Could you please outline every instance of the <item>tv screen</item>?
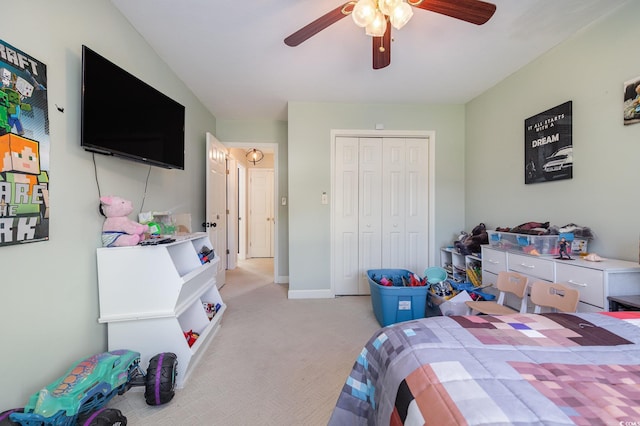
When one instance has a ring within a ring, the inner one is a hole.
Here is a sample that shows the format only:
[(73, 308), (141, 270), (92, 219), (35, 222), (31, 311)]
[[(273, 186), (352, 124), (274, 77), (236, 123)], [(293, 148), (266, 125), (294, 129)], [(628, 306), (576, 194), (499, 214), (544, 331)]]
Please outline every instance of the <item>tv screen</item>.
[(98, 153), (117, 156), (161, 167), (169, 168), (184, 169), (184, 135), (185, 107), (129, 73), (87, 47), (83, 45), (82, 54), (82, 88), (81, 145), (85, 150)]

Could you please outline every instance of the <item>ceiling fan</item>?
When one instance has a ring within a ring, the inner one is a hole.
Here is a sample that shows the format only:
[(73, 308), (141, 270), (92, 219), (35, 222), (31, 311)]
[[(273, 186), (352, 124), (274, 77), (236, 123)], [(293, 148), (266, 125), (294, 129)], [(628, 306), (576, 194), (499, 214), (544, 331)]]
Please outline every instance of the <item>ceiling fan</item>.
[(368, 35), (372, 36), (373, 42), (373, 69), (380, 69), (389, 65), (391, 60), (390, 52), (391, 34), (391, 25), (397, 29), (401, 28), (412, 16), (412, 7), (439, 13), (454, 18), (478, 25), (484, 24), (492, 17), (496, 10), (496, 5), (479, 0), (405, 0), (362, 0), (347, 2), (332, 10), (284, 39), (285, 44), (292, 47), (299, 45), (319, 32), (351, 14), (355, 23), (360, 26), (365, 27)]

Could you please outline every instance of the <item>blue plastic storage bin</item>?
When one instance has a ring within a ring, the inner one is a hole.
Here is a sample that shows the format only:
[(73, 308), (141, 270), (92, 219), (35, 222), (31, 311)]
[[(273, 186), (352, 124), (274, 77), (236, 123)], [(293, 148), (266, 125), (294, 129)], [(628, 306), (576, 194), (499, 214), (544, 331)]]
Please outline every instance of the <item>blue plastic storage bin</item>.
[[(399, 269), (376, 269), (367, 271), (368, 279), (370, 285), (371, 299), (374, 315), (382, 327), (396, 323), (421, 318), (425, 318), (426, 312), (426, 302), (428, 286), (409, 287), (402, 285), (402, 277), (409, 278), (413, 273), (407, 270)], [(384, 286), (378, 283), (383, 277), (392, 280), (394, 285), (392, 286)]]

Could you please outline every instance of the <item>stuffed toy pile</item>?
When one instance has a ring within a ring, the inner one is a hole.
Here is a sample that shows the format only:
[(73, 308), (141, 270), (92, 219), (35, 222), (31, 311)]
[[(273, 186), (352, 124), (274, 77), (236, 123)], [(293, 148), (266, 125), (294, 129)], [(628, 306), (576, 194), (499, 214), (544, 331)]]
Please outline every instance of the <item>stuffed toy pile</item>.
[(134, 246), (144, 239), (144, 233), (148, 232), (148, 225), (143, 225), (128, 218), (128, 216), (133, 210), (132, 202), (116, 196), (104, 196), (100, 198), (100, 208), (101, 212), (106, 218), (103, 225), (102, 242), (104, 247)]

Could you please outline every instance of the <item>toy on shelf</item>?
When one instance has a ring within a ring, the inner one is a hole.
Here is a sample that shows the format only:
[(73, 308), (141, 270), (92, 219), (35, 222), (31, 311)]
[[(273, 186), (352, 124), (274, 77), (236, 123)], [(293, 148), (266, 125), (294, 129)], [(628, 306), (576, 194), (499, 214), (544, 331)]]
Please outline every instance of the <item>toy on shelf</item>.
[(138, 219), (141, 224), (148, 225), (148, 233), (153, 236), (173, 235), (176, 234), (176, 223), (174, 215), (169, 212), (145, 212), (138, 215)]
[(478, 287), (482, 285), (482, 274), (481, 270), (478, 266), (474, 266), (470, 265), (466, 270), (467, 277), (470, 282), (476, 287)]
[(214, 250), (205, 246), (203, 246), (198, 254), (200, 260), (202, 264), (208, 263), (212, 260), (214, 259), (215, 255)]
[(175, 394), (175, 379), (177, 364), (176, 354), (170, 353), (161, 353), (151, 359), (146, 374), (140, 367), (140, 353), (129, 350), (116, 350), (93, 355), (74, 363), (64, 375), (41, 390), (32, 395), (24, 408), (10, 410), (0, 413), (0, 424), (15, 425), (63, 426), (80, 424), (89, 426), (106, 425), (127, 425), (127, 420), (120, 410), (105, 407), (114, 396), (123, 394), (134, 386), (145, 386), (145, 398), (148, 405), (160, 405), (169, 402)]
[(116, 196), (104, 196), (100, 198), (100, 212), (105, 218), (102, 235), (102, 242), (104, 247), (134, 246), (144, 239), (144, 233), (148, 232), (148, 225), (143, 225), (128, 218), (128, 216), (133, 210), (132, 202)]
[(219, 310), (221, 309), (221, 303), (217, 303), (205, 302), (207, 301), (203, 302), (203, 307), (205, 310), (208, 319), (211, 321)]
[(184, 335), (190, 348), (193, 345), (199, 337), (199, 333), (192, 331), (194, 330), (190, 330), (188, 331), (184, 331)]

